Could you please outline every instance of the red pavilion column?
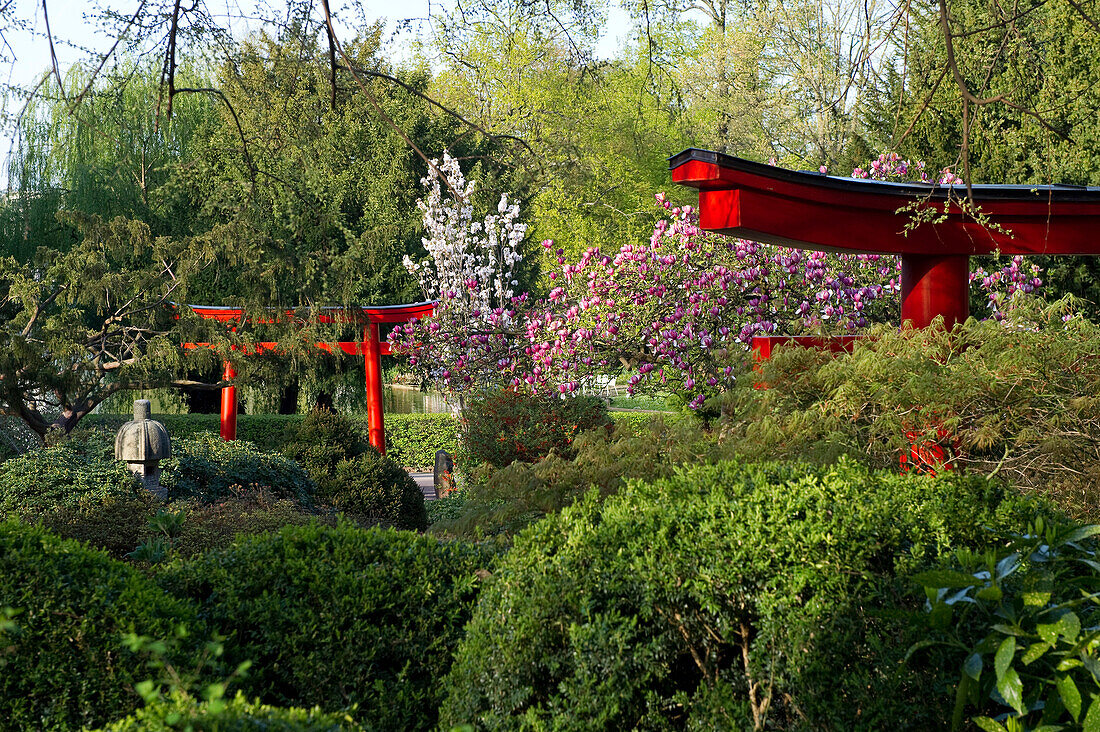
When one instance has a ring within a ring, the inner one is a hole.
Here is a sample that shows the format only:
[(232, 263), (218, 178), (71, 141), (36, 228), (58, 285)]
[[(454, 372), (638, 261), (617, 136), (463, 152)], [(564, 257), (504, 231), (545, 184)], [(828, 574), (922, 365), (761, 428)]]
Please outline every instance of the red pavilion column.
[(367, 407), (368, 437), (370, 444), (384, 456), (386, 451), (383, 410), (383, 394), (380, 356), (381, 352), (378, 327), (376, 323), (371, 322), (364, 328), (363, 349), (365, 360), (365, 372)]
[[(235, 386), (231, 385), (222, 388), (221, 401), (220, 426), (220, 434), (223, 440), (231, 441), (236, 439), (237, 413), (238, 409)], [(228, 383), (237, 375), (230, 362), (226, 360), (225, 365), (224, 378)]]
[(901, 259), (902, 264), (901, 287), (901, 320), (903, 324), (908, 321), (916, 328), (926, 328), (938, 314), (943, 316), (945, 326), (949, 328), (966, 320), (969, 315), (969, 258), (965, 255), (928, 255), (902, 254)]

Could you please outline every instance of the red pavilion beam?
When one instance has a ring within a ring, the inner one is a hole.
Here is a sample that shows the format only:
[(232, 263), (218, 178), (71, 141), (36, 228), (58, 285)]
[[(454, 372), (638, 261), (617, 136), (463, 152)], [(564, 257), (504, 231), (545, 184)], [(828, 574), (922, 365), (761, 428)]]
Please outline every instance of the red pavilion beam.
[[(806, 249), (900, 255), (902, 262), (902, 320), (922, 328), (941, 315), (948, 326), (966, 319), (969, 313), (969, 256), (998, 252), (1008, 255), (1100, 255), (1100, 239), (1095, 233), (1100, 223), (1100, 189), (1066, 185), (973, 185), (974, 201), (993, 226), (982, 226), (959, 205), (966, 192), (958, 187), (851, 179), (783, 169), (701, 150), (688, 150), (669, 160), (673, 181), (699, 189), (699, 221), (703, 229), (748, 239)], [(942, 221), (912, 226), (914, 213), (923, 210), (942, 215)]]

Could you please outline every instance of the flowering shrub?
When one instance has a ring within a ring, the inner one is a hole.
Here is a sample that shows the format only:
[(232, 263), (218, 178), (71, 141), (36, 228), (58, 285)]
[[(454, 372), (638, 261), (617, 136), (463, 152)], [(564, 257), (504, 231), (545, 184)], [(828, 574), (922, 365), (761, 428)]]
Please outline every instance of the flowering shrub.
[[(417, 276), (427, 299), (438, 301), (434, 316), (426, 322), (395, 329), (390, 341), (410, 355), (409, 364), (447, 395), (460, 397), (475, 386), (493, 380), (493, 364), (470, 356), (483, 350), (508, 349), (508, 332), (515, 316), (515, 297), (512, 288), (518, 284), (513, 269), (523, 258), (518, 248), (526, 233), (526, 224), (518, 223), (519, 207), (502, 194), (495, 215), (488, 215), (480, 222), (473, 221), (473, 209), (469, 202), (475, 183), (464, 178), (457, 160), (446, 154), (423, 182), (428, 191), (426, 200), (419, 201), (427, 236), (422, 240), (430, 258), (418, 263), (406, 255), (404, 263), (409, 272)], [(437, 169), (445, 176), (453, 195), (445, 195)]]
[[(549, 241), (542, 242), (550, 267), (547, 298), (536, 300), (526, 293), (515, 295), (508, 286), (523, 228), (514, 222), (519, 210), (502, 198), (499, 217), (489, 216), (478, 225), (466, 203), (444, 199), (438, 180), (424, 180), (431, 187), (424, 207), (430, 263), (409, 266), (422, 274), (425, 292), (440, 299), (435, 317), (399, 327), (390, 336), (395, 353), (409, 354), (411, 366), (445, 392), (464, 394), (475, 388), (497, 385), (567, 395), (582, 391), (597, 375), (627, 371), (629, 391), (678, 391), (695, 410), (732, 384), (735, 366), (756, 334), (829, 331), (852, 332), (899, 317), (900, 264), (897, 257), (868, 254), (825, 254), (734, 239), (702, 231), (693, 206), (674, 207), (661, 193), (656, 196), (662, 215), (647, 243), (626, 243), (613, 255), (591, 247), (574, 263)], [(1041, 284), (1037, 270), (1016, 259), (992, 273), (979, 269), (972, 278), (973, 286), (986, 293), (995, 318), (1009, 305), (1014, 292), (1031, 292)], [(852, 175), (881, 180), (900, 179), (915, 173), (927, 183), (925, 168), (889, 153)], [(455, 160), (444, 158), (445, 172), (461, 192), (468, 190)], [(961, 182), (948, 168), (938, 178), (944, 185)]]
[(486, 392), (468, 404), (466, 416), (465, 443), (471, 459), (477, 462), (486, 462), (496, 467), (504, 467), (516, 461), (535, 462), (547, 456), (552, 450), (567, 456), (573, 455), (572, 442), (581, 431), (611, 425), (604, 401), (591, 397), (580, 397), (564, 400), (542, 395), (531, 395), (507, 389)]

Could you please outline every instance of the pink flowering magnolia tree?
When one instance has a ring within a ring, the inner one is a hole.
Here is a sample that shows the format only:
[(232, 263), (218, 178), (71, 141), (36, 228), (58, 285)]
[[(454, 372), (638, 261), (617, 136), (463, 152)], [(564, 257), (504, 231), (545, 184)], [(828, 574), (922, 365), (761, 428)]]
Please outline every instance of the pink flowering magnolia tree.
[[(613, 254), (592, 247), (572, 262), (549, 241), (542, 242), (549, 270), (549, 295), (540, 301), (498, 286), (511, 277), (459, 251), (486, 244), (461, 227), (476, 227), (471, 215), (455, 218), (456, 226), (438, 228), (439, 213), (459, 204), (445, 199), (435, 180), (425, 208), (425, 227), (440, 237), (429, 249), (436, 268), (408, 263), (430, 273), (441, 271), (437, 251), (447, 252), (446, 276), (431, 273), (423, 281), (426, 293), (441, 300), (434, 318), (401, 326), (390, 335), (395, 352), (409, 354), (409, 363), (426, 380), (451, 397), (492, 385), (572, 395), (599, 375), (627, 373), (629, 393), (675, 391), (684, 394), (693, 409), (732, 384), (735, 368), (756, 334), (855, 333), (875, 322), (896, 321), (899, 315), (900, 262), (893, 256), (828, 254), (762, 244), (701, 231), (692, 206), (677, 207), (658, 194), (659, 217), (649, 241), (625, 244)], [(971, 282), (988, 292), (995, 312), (1007, 305), (1011, 292), (1032, 290), (1039, 284), (1037, 273), (1014, 261), (995, 273), (976, 272)], [(894, 156), (882, 156), (856, 176), (895, 180), (924, 170)], [(949, 171), (941, 171), (940, 181), (955, 182)], [(488, 302), (477, 298), (485, 291), (495, 294)], [(462, 180), (456, 164), (447, 174)], [(510, 232), (523, 238), (514, 222)]]

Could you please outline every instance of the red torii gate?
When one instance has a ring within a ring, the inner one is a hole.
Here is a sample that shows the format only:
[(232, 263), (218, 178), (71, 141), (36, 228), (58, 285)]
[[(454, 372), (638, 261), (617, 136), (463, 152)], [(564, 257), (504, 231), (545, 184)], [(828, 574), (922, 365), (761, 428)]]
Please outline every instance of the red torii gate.
[[(670, 158), (672, 181), (699, 189), (699, 225), (704, 229), (753, 240), (806, 249), (901, 255), (901, 320), (917, 327), (926, 327), (939, 315), (948, 328), (969, 316), (969, 256), (998, 252), (1010, 255), (1100, 255), (1100, 188), (1070, 185), (972, 185), (973, 200), (999, 229), (982, 226), (957, 206), (961, 186), (941, 185), (891, 182), (834, 177), (818, 173), (793, 171), (704, 150), (690, 149)], [(942, 223), (925, 223), (903, 233), (912, 216), (909, 205), (947, 213)]]
[[(333, 345), (349, 355), (364, 355), (367, 404), (368, 437), (370, 444), (385, 455), (385, 440), (382, 383), (380, 357), (391, 353), (390, 343), (379, 341), (379, 323), (402, 323), (429, 316), (434, 312), (435, 301), (427, 301), (413, 304), (382, 306), (327, 307), (322, 310), (333, 314), (322, 314), (319, 322), (335, 322), (343, 320), (364, 323), (363, 341), (341, 341), (333, 344), (317, 342), (316, 347), (332, 352)], [(225, 440), (235, 440), (238, 405), (235, 385), (223, 387), (221, 398), (220, 435)], [(242, 308), (216, 306), (186, 305), (201, 318), (225, 322), (243, 322), (246, 317)], [(254, 345), (257, 352), (278, 351), (277, 342), (261, 342)], [(237, 375), (228, 360), (225, 365), (224, 379), (229, 382)], [(183, 348), (198, 348), (210, 345), (202, 343), (184, 343)], [(293, 315), (293, 311), (287, 311), (287, 315)]]

